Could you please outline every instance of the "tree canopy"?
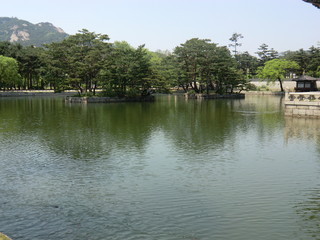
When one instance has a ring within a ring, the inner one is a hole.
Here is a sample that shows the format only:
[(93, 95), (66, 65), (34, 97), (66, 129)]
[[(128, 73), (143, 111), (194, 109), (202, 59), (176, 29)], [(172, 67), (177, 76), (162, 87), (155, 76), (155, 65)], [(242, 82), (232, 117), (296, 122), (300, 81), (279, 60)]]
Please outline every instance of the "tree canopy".
[(250, 79), (255, 78), (266, 79), (270, 82), (279, 81), (282, 90), (282, 81), (292, 70), (297, 74), (307, 74), (314, 77), (320, 77), (320, 47), (313, 46), (306, 50), (288, 51), (280, 54), (275, 50), (264, 43), (258, 49), (256, 57), (247, 52), (240, 52), (237, 48), (241, 46), (240, 39), (244, 37), (239, 33), (234, 33), (231, 38), (230, 50), (225, 46), (220, 46), (209, 39), (191, 38), (178, 46), (172, 51), (161, 51), (153, 52), (146, 49), (144, 45), (133, 47), (128, 42), (110, 42), (108, 35), (91, 32), (83, 28), (76, 34), (70, 36), (61, 42), (56, 42), (40, 47), (31, 46), (27, 47), (9, 42), (0, 42), (0, 55), (16, 60), (14, 66), (18, 73), (15, 77), (6, 79), (2, 76), (1, 89), (53, 89), (57, 92), (72, 89), (77, 90), (81, 94), (95, 95), (97, 88), (106, 95), (119, 96), (147, 95), (154, 91), (167, 92), (173, 87), (182, 88), (185, 92), (206, 93), (219, 93), (232, 92), (236, 89), (240, 90), (245, 87)]
[(284, 91), (282, 84), (282, 80), (289, 74), (299, 70), (299, 66), (296, 62), (288, 60), (282, 59), (274, 59), (266, 62), (262, 68), (261, 66), (258, 70), (258, 76), (263, 79), (265, 79), (270, 82), (275, 82), (276, 80), (279, 82), (281, 91)]
[(0, 86), (3, 90), (7, 89), (11, 89), (21, 84), (21, 78), (18, 72), (18, 64), (16, 60), (10, 57), (0, 56)]
[(198, 93), (207, 92), (210, 90), (214, 90), (219, 93), (225, 92), (228, 88), (232, 89), (238, 85), (236, 79), (242, 79), (237, 73), (235, 60), (232, 57), (229, 50), (225, 47), (219, 47), (217, 44), (213, 43), (208, 39), (203, 39), (193, 38), (175, 48), (174, 52), (181, 70), (180, 72), (181, 80), (179, 83), (186, 91), (190, 88)]

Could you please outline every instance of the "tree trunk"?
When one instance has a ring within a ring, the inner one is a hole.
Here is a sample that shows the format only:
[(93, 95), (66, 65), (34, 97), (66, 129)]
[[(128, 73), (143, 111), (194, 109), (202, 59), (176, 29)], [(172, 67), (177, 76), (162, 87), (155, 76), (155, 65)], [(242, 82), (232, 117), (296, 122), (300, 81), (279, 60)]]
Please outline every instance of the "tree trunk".
[(183, 89), (186, 94), (188, 91), (188, 86), (182, 85), (181, 86)]
[(282, 86), (282, 81), (279, 77), (278, 79), (280, 86), (281, 92), (284, 92), (283, 85)]
[(195, 80), (192, 85), (192, 87), (196, 93), (199, 93), (199, 89), (197, 85), (197, 83)]

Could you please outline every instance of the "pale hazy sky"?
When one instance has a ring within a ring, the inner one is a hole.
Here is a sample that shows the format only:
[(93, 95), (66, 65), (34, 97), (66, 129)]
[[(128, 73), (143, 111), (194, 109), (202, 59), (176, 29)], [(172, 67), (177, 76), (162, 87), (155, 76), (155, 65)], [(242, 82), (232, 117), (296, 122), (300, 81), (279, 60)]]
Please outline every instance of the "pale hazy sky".
[(229, 39), (234, 32), (241, 33), (244, 37), (241, 41), (243, 45), (238, 50), (243, 52), (248, 51), (253, 54), (263, 42), (280, 52), (288, 50), (297, 50), (301, 48), (307, 49), (313, 45), (317, 46), (320, 41), (320, 10), (311, 5), (300, 0), (85, 0), (13, 0), (7, 1), (3, 0), (0, 7), (0, 17), (15, 17), (34, 23), (49, 22), (62, 29), (69, 34), (73, 34), (83, 28), (97, 33), (108, 34), (111, 42), (125, 40), (135, 47), (145, 43), (147, 48), (153, 51), (158, 50), (171, 50), (187, 40), (195, 37), (210, 39), (221, 46), (230, 44)]

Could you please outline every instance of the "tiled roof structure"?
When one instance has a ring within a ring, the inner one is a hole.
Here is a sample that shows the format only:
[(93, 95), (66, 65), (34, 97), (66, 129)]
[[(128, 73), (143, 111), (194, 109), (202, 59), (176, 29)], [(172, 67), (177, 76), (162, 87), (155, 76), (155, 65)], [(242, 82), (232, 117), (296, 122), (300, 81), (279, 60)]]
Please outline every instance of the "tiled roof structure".
[(310, 3), (319, 8), (320, 8), (320, 0), (302, 0), (309, 3)]

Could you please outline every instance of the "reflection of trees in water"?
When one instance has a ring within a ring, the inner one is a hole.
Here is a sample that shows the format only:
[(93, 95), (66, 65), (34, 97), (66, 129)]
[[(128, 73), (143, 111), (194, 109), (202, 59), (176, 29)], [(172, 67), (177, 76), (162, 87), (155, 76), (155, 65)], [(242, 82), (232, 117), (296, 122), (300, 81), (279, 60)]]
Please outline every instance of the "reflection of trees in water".
[(149, 139), (155, 131), (160, 130), (164, 132), (167, 139), (172, 141), (179, 151), (198, 153), (207, 153), (214, 149), (223, 148), (226, 140), (231, 147), (238, 133), (244, 134), (253, 129), (258, 131), (263, 136), (273, 134), (280, 119), (274, 116), (279, 116), (279, 97), (249, 97), (244, 100), (218, 100), (200, 101), (192, 100), (186, 101), (181, 97), (174, 95), (168, 95), (157, 99), (156, 103), (148, 103), (92, 104), (88, 105), (76, 104), (65, 104), (61, 98), (57, 99), (51, 98), (23, 99), (9, 101), (10, 107), (6, 106), (0, 107), (3, 116), (9, 116), (13, 119), (18, 119), (12, 126), (12, 130), (38, 136), (52, 151), (75, 158), (97, 158), (111, 154), (114, 150), (127, 152), (131, 150), (138, 151), (144, 151)]
[(234, 102), (231, 109), (238, 115), (237, 122), (237, 132), (241, 134), (244, 138), (251, 131), (256, 132), (259, 138), (259, 142), (272, 141), (272, 139), (278, 135), (283, 123), (282, 106), (282, 97), (276, 96), (254, 96), (248, 95), (244, 101), (240, 101)]
[(320, 239), (320, 189), (313, 189), (308, 192), (308, 198), (306, 201), (302, 202), (296, 206), (296, 209), (297, 213), (301, 218), (302, 224), (301, 222), (302, 230), (302, 231), (306, 232), (308, 235), (314, 239)]
[(116, 148), (123, 151), (128, 152), (134, 148), (136, 151), (142, 151), (147, 142), (152, 130), (150, 123), (154, 117), (150, 112), (150, 103), (112, 104), (98, 104), (89, 106), (78, 104), (66, 105), (61, 98), (57, 99), (51, 98), (41, 98), (37, 99), (18, 99), (14, 101), (9, 101), (7, 106), (0, 108), (2, 114), (9, 118), (16, 119), (12, 125), (12, 135), (15, 131), (18, 134), (25, 133), (29, 135), (38, 136), (48, 148), (59, 154), (67, 155), (73, 158), (95, 158), (108, 155)]
[[(285, 117), (285, 125), (284, 132), (285, 140), (287, 144), (294, 141), (303, 142), (308, 141), (308, 145), (315, 145), (320, 153), (320, 134), (319, 130), (320, 124), (320, 120), (318, 119), (305, 118), (289, 117)], [(307, 199), (296, 205), (296, 211), (301, 220), (300, 224), (301, 226), (301, 231), (305, 232), (313, 239), (320, 239), (320, 188), (315, 188), (317, 189), (307, 190), (305, 195)]]
[(211, 153), (214, 151), (224, 150), (227, 145), (231, 153), (234, 144), (238, 136), (245, 136), (251, 130), (260, 132), (262, 136), (273, 136), (275, 132), (277, 133), (279, 129), (279, 121), (282, 113), (279, 111), (280, 97), (271, 97), (251, 98), (243, 100), (207, 100), (199, 101), (195, 100), (181, 101), (176, 101), (173, 95), (169, 101), (175, 107), (171, 107), (162, 126), (168, 137), (174, 143), (178, 150), (188, 153)]
[[(43, 129), (43, 136), (46, 136), (48, 141), (54, 143), (54, 148), (62, 150), (67, 148), (69, 152), (76, 158), (90, 157), (88, 158), (103, 156), (111, 154), (113, 150), (122, 151), (127, 153), (134, 149), (134, 151), (143, 151), (152, 130), (150, 126), (150, 118), (153, 118), (149, 113), (150, 107), (148, 103), (135, 103), (131, 104), (99, 104), (90, 106), (84, 105), (72, 105), (63, 109), (63, 113), (54, 120), (50, 119), (46, 121), (49, 125)], [(51, 127), (59, 120), (63, 120), (60, 124), (61, 131), (56, 131)], [(46, 131), (52, 131), (47, 136)]]
[(228, 110), (231, 108), (226, 101), (215, 100), (214, 102), (210, 101), (199, 101), (189, 100), (188, 103), (181, 101), (173, 108), (171, 108), (163, 126), (163, 128), (167, 135), (180, 150), (196, 153), (207, 152), (222, 145), (232, 130), (232, 112)]

